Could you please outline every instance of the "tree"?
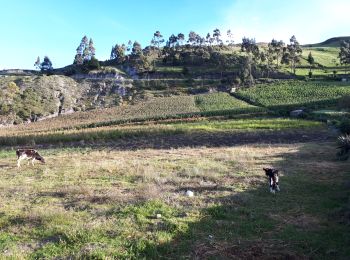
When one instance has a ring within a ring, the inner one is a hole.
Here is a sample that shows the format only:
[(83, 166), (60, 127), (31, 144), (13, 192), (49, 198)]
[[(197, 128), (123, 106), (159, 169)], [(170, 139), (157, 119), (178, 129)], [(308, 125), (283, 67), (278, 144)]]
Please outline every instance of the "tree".
[(77, 53), (76, 54), (74, 58), (73, 64), (80, 65), (81, 65), (85, 62), (91, 60), (95, 55), (95, 50), (96, 52), (92, 38), (91, 37), (89, 41), (86, 35), (82, 38), (82, 39), (79, 45), (76, 50)]
[(245, 37), (242, 39), (241, 50), (241, 51), (245, 52), (249, 55), (252, 55), (256, 61), (257, 60), (258, 60), (260, 56), (259, 53), (259, 48), (256, 43), (255, 40), (256, 39), (250, 39)]
[(198, 34), (193, 31), (190, 31), (190, 32), (188, 36), (188, 41), (191, 45), (195, 45), (197, 42), (198, 38)]
[(161, 35), (160, 31), (156, 31), (153, 35), (153, 38), (151, 42), (152, 43), (159, 49), (161, 44), (165, 41), (164, 40), (162, 34)]
[(249, 56), (245, 56), (241, 57), (241, 61), (240, 62), (241, 64), (240, 69), (240, 73), (239, 71), (241, 81), (244, 85), (248, 86), (252, 86), (254, 83), (254, 79), (252, 73), (252, 64), (253, 62), (251, 56), (247, 55)]
[(126, 52), (131, 52), (132, 48), (132, 44), (133, 44), (131, 40), (129, 40), (127, 44), (126, 50), (128, 51)]
[(269, 78), (270, 73), (273, 62), (276, 59), (275, 52), (274, 48), (269, 44), (267, 49), (263, 52), (261, 53), (265, 55), (264, 56), (260, 58), (262, 62), (266, 61), (267, 78)]
[(41, 71), (44, 72), (51, 72), (53, 69), (52, 63), (48, 56), (45, 56), (43, 62), (41, 64)]
[(311, 72), (312, 67), (315, 63), (314, 59), (311, 52), (310, 51), (307, 59), (307, 60), (310, 66), (309, 69), (309, 73), (310, 77), (312, 74), (312, 70)]
[(36, 62), (34, 63), (34, 67), (35, 67), (40, 70), (41, 68), (41, 63), (40, 58), (38, 55)]
[[(350, 40), (346, 41), (343, 41), (341, 42), (339, 55), (340, 63), (343, 65), (349, 65), (350, 63)], [(346, 72), (347, 74), (347, 71)]]
[(117, 44), (113, 47), (112, 47), (110, 59), (115, 60), (116, 60), (116, 62), (120, 64), (124, 62), (125, 58), (125, 56), (126, 46), (124, 44), (120, 45)]
[(227, 45), (232, 47), (234, 43), (232, 31), (231, 33), (231, 30), (229, 30), (228, 29), (227, 34), (228, 39), (226, 41)]
[(207, 45), (211, 45), (211, 37), (210, 33), (207, 33), (206, 37), (206, 41)]
[(177, 35), (176, 37), (173, 33), (169, 38), (169, 40), (167, 42), (167, 46), (173, 48), (175, 48), (176, 44), (178, 40)]
[(136, 41), (133, 44), (132, 48), (131, 53), (133, 56), (138, 56), (142, 55), (142, 49), (141, 44)]
[(209, 56), (212, 63), (218, 67), (221, 73), (221, 75), (220, 79), (222, 79), (223, 73), (223, 72), (230, 64), (230, 60), (228, 56), (228, 55), (223, 54), (220, 52), (214, 52), (211, 54), (207, 53), (211, 56)]
[(279, 67), (279, 61), (283, 53), (283, 49), (285, 44), (284, 43), (283, 41), (278, 41), (274, 39), (272, 39), (272, 41), (268, 44), (268, 48), (275, 54), (274, 59), (275, 61), (276, 59), (276, 65), (278, 69)]
[(89, 52), (85, 51), (88, 46), (88, 39), (86, 35), (82, 38), (82, 39), (79, 45), (76, 50), (77, 53), (76, 53), (73, 64), (75, 64), (79, 65), (83, 64), (84, 60), (84, 51), (86, 56), (88, 53)]
[(283, 53), (281, 62), (285, 64), (290, 65), (291, 70), (295, 75), (296, 69), (296, 65), (300, 63), (300, 59), (302, 52), (302, 50), (300, 46), (298, 41), (297, 41), (295, 36), (293, 35), (290, 40), (290, 44), (283, 48)]
[(213, 37), (216, 42), (217, 45), (222, 44), (222, 40), (220, 39), (221, 35), (221, 33), (219, 29), (217, 28), (213, 30)]
[(89, 54), (88, 59), (91, 60), (94, 56), (95, 58), (95, 50), (96, 52), (92, 38), (90, 38), (88, 46), (88, 56)]
[(185, 39), (185, 35), (183, 33), (179, 33), (177, 36), (177, 41), (178, 45), (181, 45), (179, 46), (183, 45), (183, 43)]

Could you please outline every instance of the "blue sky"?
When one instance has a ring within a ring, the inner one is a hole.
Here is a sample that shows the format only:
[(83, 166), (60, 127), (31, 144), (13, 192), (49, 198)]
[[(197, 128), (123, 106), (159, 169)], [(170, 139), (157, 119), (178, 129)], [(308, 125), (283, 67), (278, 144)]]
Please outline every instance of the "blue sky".
[(159, 29), (166, 39), (173, 33), (183, 32), (187, 37), (189, 31), (193, 30), (203, 35), (218, 27), (224, 35), (227, 29), (231, 29), (236, 43), (240, 42), (243, 36), (254, 38), (258, 41), (269, 41), (273, 38), (281, 39), (287, 42), (291, 35), (295, 34), (300, 43), (310, 43), (319, 42), (334, 36), (350, 36), (349, 0), (296, 0), (292, 1), (278, 0), (178, 0), (171, 1), (163, 0), (136, 0), (132, 1), (108, 0), (55, 0), (0, 0), (0, 21), (1, 27), (0, 50), (0, 69), (17, 68), (23, 68), (32, 69), (37, 56), (48, 55), (51, 59), (54, 67), (61, 67), (72, 63), (76, 49), (82, 37), (86, 35), (94, 40), (96, 49), (96, 57), (102, 61), (109, 57), (111, 46), (117, 43), (125, 43), (129, 40), (138, 40), (144, 47), (149, 44), (154, 32)]

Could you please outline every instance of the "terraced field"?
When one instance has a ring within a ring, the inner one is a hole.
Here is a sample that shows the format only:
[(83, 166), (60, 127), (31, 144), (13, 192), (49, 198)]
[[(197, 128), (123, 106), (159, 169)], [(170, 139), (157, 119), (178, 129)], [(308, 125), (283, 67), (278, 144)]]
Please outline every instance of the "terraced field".
[(15, 127), (0, 128), (0, 136), (16, 133), (37, 133), (61, 129), (84, 128), (113, 125), (130, 122), (159, 120), (160, 119), (183, 118), (214, 115), (218, 116), (223, 115), (231, 115), (245, 113), (263, 112), (267, 109), (252, 106), (231, 96), (226, 93), (215, 93), (193, 96), (177, 96), (153, 98), (144, 102), (140, 102), (134, 105), (124, 106), (105, 109), (97, 109), (85, 112), (78, 112), (26, 125), (19, 125)]

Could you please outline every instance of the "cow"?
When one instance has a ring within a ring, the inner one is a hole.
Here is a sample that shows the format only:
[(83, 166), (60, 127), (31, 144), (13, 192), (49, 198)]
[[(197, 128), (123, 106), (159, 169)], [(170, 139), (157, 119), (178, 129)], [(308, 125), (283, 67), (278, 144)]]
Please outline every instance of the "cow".
[(17, 160), (17, 167), (20, 168), (20, 162), (25, 159), (28, 160), (28, 165), (30, 159), (32, 164), (34, 167), (34, 161), (37, 160), (43, 162), (41, 163), (45, 163), (45, 160), (36, 150), (32, 149), (18, 149), (16, 150)]
[(279, 184), (279, 176), (278, 171), (277, 169), (269, 168), (264, 168), (262, 169), (266, 172), (265, 173), (269, 178), (269, 183), (270, 191), (271, 193), (275, 193), (276, 191), (280, 191)]

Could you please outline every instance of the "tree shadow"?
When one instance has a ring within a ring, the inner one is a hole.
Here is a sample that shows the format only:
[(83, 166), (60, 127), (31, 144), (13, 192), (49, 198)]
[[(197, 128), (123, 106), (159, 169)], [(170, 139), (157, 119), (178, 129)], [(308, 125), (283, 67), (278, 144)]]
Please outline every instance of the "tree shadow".
[[(113, 135), (112, 133), (94, 138), (85, 139), (84, 137), (77, 137), (72, 134), (65, 134), (64, 139), (70, 141), (64, 142), (48, 138), (47, 140), (34, 140), (35, 144), (31, 148), (39, 149), (66, 148), (108, 148), (114, 150), (129, 150), (152, 149), (168, 149), (189, 147), (193, 148), (198, 147), (229, 147), (239, 145), (268, 144), (305, 142), (326, 141), (334, 140), (334, 135), (326, 129), (322, 130), (308, 129), (287, 129), (285, 130), (274, 130), (238, 131), (228, 131), (214, 132), (197, 130), (185, 131), (178, 131), (151, 133), (144, 131), (138, 131), (134, 133), (120, 134)], [(19, 140), (15, 148), (22, 147), (18, 144), (28, 145), (29, 140)], [(13, 146), (8, 146), (3, 148), (4, 150), (9, 149), (13, 149)]]

